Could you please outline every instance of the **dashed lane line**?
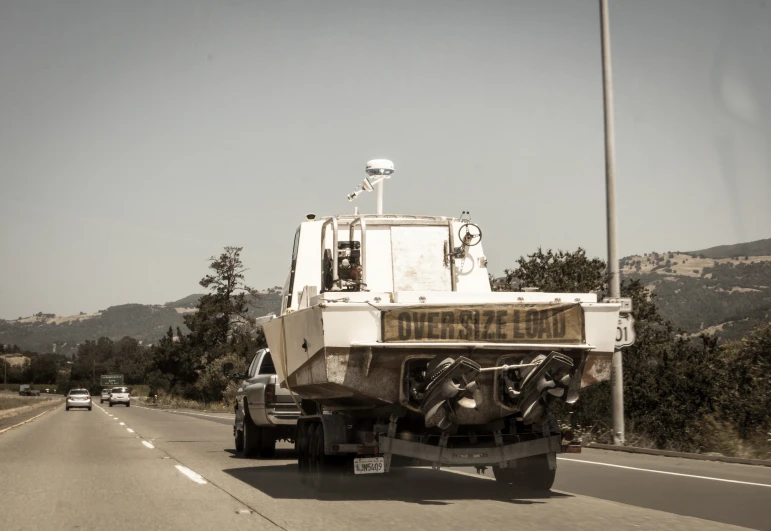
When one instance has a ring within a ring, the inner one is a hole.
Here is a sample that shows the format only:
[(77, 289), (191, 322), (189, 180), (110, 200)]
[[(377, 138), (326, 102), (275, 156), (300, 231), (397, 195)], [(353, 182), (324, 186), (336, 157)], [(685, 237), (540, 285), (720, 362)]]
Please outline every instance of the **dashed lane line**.
[(207, 482), (202, 476), (188, 468), (182, 465), (175, 465), (175, 469), (176, 468), (183, 474), (193, 481), (199, 484), (207, 484)]

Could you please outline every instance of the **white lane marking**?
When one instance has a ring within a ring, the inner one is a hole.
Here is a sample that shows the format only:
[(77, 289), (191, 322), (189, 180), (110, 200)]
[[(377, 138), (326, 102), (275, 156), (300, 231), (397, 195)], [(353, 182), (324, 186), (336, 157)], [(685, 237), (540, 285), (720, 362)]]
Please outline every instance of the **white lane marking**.
[(632, 470), (654, 473), (677, 476), (709, 480), (730, 483), (764, 487), (771, 488), (771, 484), (757, 483), (734, 480), (704, 476), (687, 474), (672, 472), (626, 466), (613, 464), (564, 458), (558, 457), (558, 459), (562, 461), (582, 463), (603, 466)]
[(129, 428), (126, 428), (129, 433), (135, 433), (133, 429)]
[(189, 478), (197, 483), (201, 484), (205, 484), (208, 482), (204, 478), (195, 472), (181, 465), (174, 465), (178, 470)]
[(150, 449), (154, 449), (155, 448), (154, 445), (153, 445), (147, 441), (143, 440), (142, 443), (145, 446)]
[(0, 434), (8, 431), (12, 429), (28, 423), (42, 416), (59, 406), (58, 406), (49, 409), (35, 416), (17, 424), (8, 427), (0, 430)]
[(152, 408), (140, 406), (136, 406), (136, 407), (149, 410), (163, 412), (179, 414), (188, 415), (192, 415), (224, 419), (228, 419), (235, 416), (233, 413), (222, 413), (211, 415), (213, 414), (205, 414), (185, 411), (169, 410)]
[(119, 425), (124, 426), (125, 426), (125, 423), (124, 422), (120, 422)]

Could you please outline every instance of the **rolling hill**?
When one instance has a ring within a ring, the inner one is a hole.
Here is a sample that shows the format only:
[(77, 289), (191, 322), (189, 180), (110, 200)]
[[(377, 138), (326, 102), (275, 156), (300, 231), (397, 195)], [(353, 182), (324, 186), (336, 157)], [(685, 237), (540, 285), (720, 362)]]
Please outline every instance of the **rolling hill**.
[[(0, 320), (0, 344), (16, 344), (22, 349), (43, 353), (54, 352), (70, 355), (76, 350), (78, 344), (85, 341), (106, 337), (117, 340), (125, 336), (131, 336), (148, 346), (160, 338), (170, 326), (174, 328), (180, 327), (184, 333), (188, 331), (183, 322), (183, 314), (195, 311), (200, 294), (194, 294), (179, 300), (160, 305), (127, 304), (110, 307), (97, 313), (67, 316), (39, 313), (33, 316), (15, 320)], [(259, 297), (251, 301), (250, 314), (256, 317), (279, 312), (281, 300), (279, 288), (272, 288), (260, 292)]]
[(662, 314), (688, 333), (697, 334), (701, 332), (714, 333), (727, 340), (739, 339), (757, 325), (771, 321), (771, 238), (753, 242), (715, 247), (698, 251), (654, 253), (626, 257), (621, 260), (622, 276), (629, 278), (638, 278), (656, 293), (659, 306)]

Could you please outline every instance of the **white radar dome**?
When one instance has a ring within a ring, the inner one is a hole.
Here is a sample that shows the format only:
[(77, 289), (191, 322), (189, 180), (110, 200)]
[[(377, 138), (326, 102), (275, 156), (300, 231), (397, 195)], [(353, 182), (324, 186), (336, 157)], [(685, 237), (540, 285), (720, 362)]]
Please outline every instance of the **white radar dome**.
[(371, 176), (381, 175), (386, 176), (390, 176), (394, 171), (394, 164), (392, 161), (385, 159), (375, 159), (367, 162), (366, 167), (366, 173)]

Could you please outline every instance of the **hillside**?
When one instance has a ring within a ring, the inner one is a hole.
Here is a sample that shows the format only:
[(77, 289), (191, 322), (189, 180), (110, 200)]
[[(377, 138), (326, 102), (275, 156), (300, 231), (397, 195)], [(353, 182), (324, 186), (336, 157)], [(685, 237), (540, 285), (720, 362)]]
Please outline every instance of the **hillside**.
[(742, 244), (721, 246), (703, 250), (683, 253), (679, 252), (655, 253), (626, 257), (621, 260), (622, 276), (629, 278), (638, 278), (657, 294), (659, 306), (662, 314), (688, 333), (696, 334), (702, 331), (717, 334), (726, 340), (739, 339), (757, 325), (771, 321), (771, 239)]
[[(194, 294), (179, 300), (160, 305), (127, 304), (110, 307), (96, 313), (67, 316), (39, 313), (33, 316), (15, 320), (0, 320), (0, 344), (17, 344), (22, 349), (43, 353), (54, 352), (71, 355), (79, 343), (104, 337), (117, 340), (125, 336), (133, 337), (147, 345), (156, 341), (165, 333), (169, 326), (182, 328), (183, 332), (188, 331), (183, 322), (183, 314), (196, 311), (195, 306), (201, 294)], [(259, 297), (251, 301), (250, 314), (256, 317), (279, 312), (281, 300), (280, 291), (276, 288), (260, 291)]]
[(730, 258), (744, 256), (767, 256), (771, 255), (771, 238), (750, 242), (731, 245), (724, 245), (702, 250), (689, 252), (688, 254), (696, 256), (702, 255), (708, 258)]

